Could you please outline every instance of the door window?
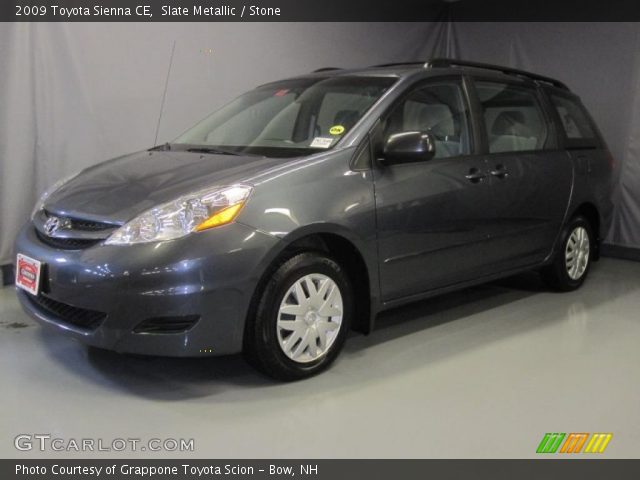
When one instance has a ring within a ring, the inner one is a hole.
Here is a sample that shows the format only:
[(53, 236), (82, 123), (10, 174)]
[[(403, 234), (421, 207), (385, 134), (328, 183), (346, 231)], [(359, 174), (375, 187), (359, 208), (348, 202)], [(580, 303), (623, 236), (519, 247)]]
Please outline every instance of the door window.
[(476, 89), (482, 109), (487, 133), (490, 153), (539, 150), (544, 147), (548, 132), (543, 112), (534, 90), (529, 88), (508, 84), (478, 81), (476, 85)]
[(413, 91), (404, 99), (394, 107), (385, 121), (385, 138), (392, 134), (410, 131), (419, 131), (429, 133), (434, 137), (436, 150), (434, 158), (445, 158), (469, 153), (468, 114), (461, 85), (453, 82), (433, 83), (420, 87)]

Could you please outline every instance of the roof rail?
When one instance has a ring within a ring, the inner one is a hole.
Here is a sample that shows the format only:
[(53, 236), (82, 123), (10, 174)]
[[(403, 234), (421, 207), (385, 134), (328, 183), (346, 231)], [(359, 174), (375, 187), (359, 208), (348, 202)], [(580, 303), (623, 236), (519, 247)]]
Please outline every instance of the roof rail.
[(411, 62), (406, 62), (388, 63), (384, 64), (374, 65), (368, 68), (379, 68), (388, 67), (405, 66), (420, 65), (424, 65), (424, 61), (409, 61)]
[(315, 70), (314, 69), (312, 73), (322, 72), (327, 71), (342, 70), (342, 68), (336, 67), (324, 67)]
[(546, 83), (565, 90), (570, 90), (565, 83), (552, 78), (513, 68), (477, 62), (465, 61), (446, 58), (436, 58), (424, 63), (424, 68), (436, 68), (459, 67), (468, 67), (496, 71), (504, 74), (522, 77), (537, 81)]

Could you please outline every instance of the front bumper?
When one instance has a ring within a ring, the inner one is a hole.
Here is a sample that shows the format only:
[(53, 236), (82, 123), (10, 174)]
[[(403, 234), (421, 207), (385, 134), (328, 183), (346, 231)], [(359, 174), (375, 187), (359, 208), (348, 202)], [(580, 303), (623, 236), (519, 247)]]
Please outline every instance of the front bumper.
[[(109, 246), (100, 244), (81, 250), (60, 249), (44, 243), (36, 234), (34, 227), (29, 223), (21, 231), (16, 239), (15, 250), (43, 263), (39, 299), (20, 289), (17, 295), (25, 311), (40, 322), (87, 344), (120, 352), (169, 356), (195, 356), (237, 353), (241, 350), (245, 319), (250, 301), (264, 267), (264, 259), (280, 240), (237, 223), (190, 235), (174, 241), (126, 246)], [(200, 319), (187, 330), (174, 333), (135, 333), (135, 329), (145, 320), (160, 318), (196, 318)], [(64, 314), (69, 310), (99, 312), (102, 320), (88, 328), (69, 321)], [(41, 306), (48, 302), (70, 307), (52, 311)]]

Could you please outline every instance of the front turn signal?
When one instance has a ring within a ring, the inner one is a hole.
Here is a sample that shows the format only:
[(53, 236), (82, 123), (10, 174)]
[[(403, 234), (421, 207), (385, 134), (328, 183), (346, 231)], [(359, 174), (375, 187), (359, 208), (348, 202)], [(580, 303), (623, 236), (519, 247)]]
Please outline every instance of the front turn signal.
[(201, 231), (223, 225), (227, 224), (233, 221), (243, 206), (244, 202), (239, 203), (223, 208), (195, 227), (194, 231)]

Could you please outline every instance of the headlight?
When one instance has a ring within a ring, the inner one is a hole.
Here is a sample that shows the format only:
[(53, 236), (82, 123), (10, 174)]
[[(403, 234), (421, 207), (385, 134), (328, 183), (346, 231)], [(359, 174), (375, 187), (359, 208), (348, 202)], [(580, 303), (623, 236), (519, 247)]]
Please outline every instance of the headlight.
[(41, 210), (42, 210), (47, 199), (50, 195), (61, 187), (68, 182), (77, 176), (81, 172), (77, 172), (60, 180), (59, 180), (51, 186), (42, 194), (40, 198), (36, 203), (32, 211), (31, 216), (31, 220)]
[(226, 187), (218, 187), (183, 196), (175, 200), (155, 207), (145, 212), (116, 230), (105, 242), (109, 245), (122, 245), (169, 240), (181, 237), (193, 232), (197, 232), (232, 222), (240, 211), (253, 189), (245, 184)]

